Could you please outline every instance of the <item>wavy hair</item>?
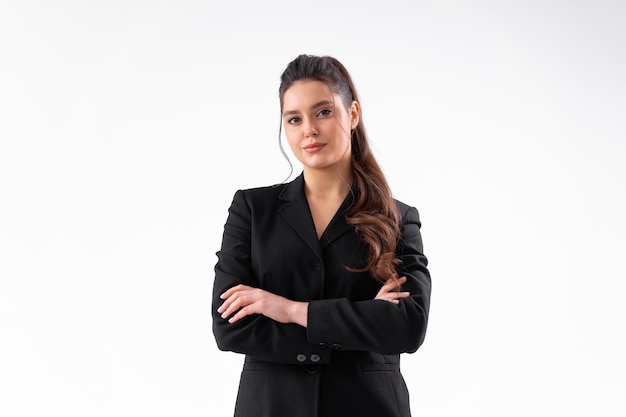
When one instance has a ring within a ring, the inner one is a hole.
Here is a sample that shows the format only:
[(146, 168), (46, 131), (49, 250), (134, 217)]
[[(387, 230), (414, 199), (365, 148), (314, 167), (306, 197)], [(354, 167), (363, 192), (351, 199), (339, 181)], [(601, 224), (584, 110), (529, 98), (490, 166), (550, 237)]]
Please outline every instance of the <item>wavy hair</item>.
[[(385, 177), (371, 150), (362, 117), (360, 117), (357, 126), (351, 131), (351, 141), (352, 155), (351, 166), (354, 182), (352, 188), (354, 202), (345, 215), (347, 223), (352, 225), (368, 248), (368, 254), (365, 265), (362, 269), (348, 268), (352, 271), (359, 272), (368, 271), (379, 282), (384, 283), (390, 279), (395, 280), (396, 288), (400, 288), (396, 267), (400, 262), (395, 253), (400, 237), (400, 215)], [(341, 98), (345, 107), (349, 109), (353, 101), (360, 101), (351, 77), (345, 67), (335, 58), (328, 56), (316, 56), (302, 54), (289, 63), (281, 76), (279, 95), (282, 112), (284, 94), (296, 81), (313, 80), (324, 82), (336, 94)]]

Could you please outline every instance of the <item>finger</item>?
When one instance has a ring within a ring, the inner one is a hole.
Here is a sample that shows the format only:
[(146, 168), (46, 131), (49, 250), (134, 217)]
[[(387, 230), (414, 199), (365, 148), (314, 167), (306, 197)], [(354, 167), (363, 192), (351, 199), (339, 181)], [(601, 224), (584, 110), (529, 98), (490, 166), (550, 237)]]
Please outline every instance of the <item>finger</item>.
[(229, 298), (230, 304), (223, 310), (221, 317), (225, 319), (230, 316), (238, 310), (247, 306), (253, 303), (254, 299), (244, 294), (237, 294), (234, 299)]
[(222, 299), (226, 299), (235, 293), (239, 291), (240, 291), (252, 289), (254, 288), (243, 284), (239, 284), (235, 286), (230, 288), (219, 296)]
[(393, 292), (388, 294), (390, 298), (394, 299), (405, 298), (409, 297), (411, 293), (407, 292)]
[(404, 284), (407, 280), (405, 276), (401, 277), (396, 280), (392, 278), (386, 281), (386, 282), (381, 289), (385, 289), (387, 291), (396, 290), (398, 286)]
[(406, 277), (401, 277), (395, 282), (393, 282), (392, 287), (392, 288), (394, 291), (398, 291), (400, 290), (402, 285), (406, 283), (407, 281)]
[(220, 298), (225, 300), (223, 304), (216, 310), (220, 313), (224, 311), (232, 302), (238, 298), (238, 296), (254, 288), (252, 288), (241, 284), (231, 288), (222, 294)]
[(229, 306), (239, 297), (235, 294), (232, 294), (226, 299), (225, 300), (219, 308), (217, 309), (218, 313), (223, 313), (227, 308), (228, 310)]
[(377, 294), (377, 296), (382, 296), (382, 295), (392, 291), (394, 286), (393, 284), (388, 281), (387, 282), (387, 283), (382, 286), (379, 290)]
[(238, 286), (237, 286), (229, 288), (227, 291), (226, 291), (220, 295), (221, 300), (222, 299), (226, 299), (232, 295), (236, 290)]
[(236, 322), (245, 317), (254, 313), (254, 309), (252, 304), (241, 309), (232, 317), (227, 321), (231, 324), (232, 324)]
[(242, 304), (242, 297), (245, 295), (241, 292), (236, 292), (229, 296), (220, 307), (218, 310), (219, 313), (221, 313), (223, 318), (226, 318), (239, 308)]
[(411, 297), (409, 292), (390, 292), (376, 298), (382, 300), (394, 303), (394, 304), (398, 304), (399, 303), (399, 299)]
[[(397, 293), (399, 288), (398, 288), (396, 283), (394, 282), (387, 281), (387, 284), (383, 285), (380, 289), (375, 298), (376, 298), (385, 294), (390, 293)], [(405, 282), (407, 282), (405, 278), (403, 282), (401, 279), (399, 283), (400, 285)]]
[(380, 297), (380, 299), (390, 300), (394, 300), (402, 298), (408, 298), (411, 294), (407, 292), (397, 292), (395, 293), (388, 293)]
[[(256, 303), (262, 299), (264, 292), (256, 288), (244, 286), (242, 288), (228, 298), (226, 307), (223, 310), (222, 317), (224, 318), (228, 317), (234, 313), (238, 310), (247, 306)], [(254, 313), (257, 313), (257, 309), (256, 307)]]
[(392, 279), (390, 279), (386, 281), (386, 282), (381, 288), (381, 289), (385, 289), (385, 291), (389, 291), (395, 288), (396, 284), (396, 281)]

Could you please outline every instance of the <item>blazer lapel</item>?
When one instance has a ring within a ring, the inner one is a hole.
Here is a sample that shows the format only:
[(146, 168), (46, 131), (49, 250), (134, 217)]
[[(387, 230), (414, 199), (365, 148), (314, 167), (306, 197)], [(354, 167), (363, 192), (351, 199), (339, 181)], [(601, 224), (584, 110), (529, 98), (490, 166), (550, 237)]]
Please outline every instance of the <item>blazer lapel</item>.
[(343, 234), (353, 229), (345, 220), (345, 214), (352, 205), (353, 203), (353, 195), (351, 191), (346, 197), (330, 222), (320, 239), (322, 249), (324, 249)]
[(322, 252), (308, 204), (304, 192), (304, 183), (303, 174), (300, 174), (297, 178), (287, 184), (278, 197), (286, 203), (279, 209), (280, 213), (287, 222), (312, 250), (320, 261), (323, 261)]
[(324, 232), (320, 239), (318, 239), (308, 203), (305, 196), (304, 189), (304, 179), (302, 173), (295, 179), (286, 185), (279, 198), (286, 202), (279, 210), (280, 213), (296, 232), (307, 244), (313, 251), (320, 260), (323, 260), (322, 251), (335, 240), (345, 233), (354, 229), (345, 220), (345, 213), (353, 205), (353, 193), (351, 192), (347, 195)]

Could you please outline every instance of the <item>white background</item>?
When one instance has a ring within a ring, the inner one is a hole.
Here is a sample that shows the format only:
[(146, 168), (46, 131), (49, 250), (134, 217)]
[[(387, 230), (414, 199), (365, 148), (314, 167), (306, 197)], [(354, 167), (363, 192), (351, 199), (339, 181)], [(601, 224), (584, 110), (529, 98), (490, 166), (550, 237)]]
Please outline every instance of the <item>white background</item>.
[(228, 207), (236, 189), (282, 182), (290, 171), (278, 148), (279, 109), (277, 95), (279, 76), (288, 62), (300, 53), (329, 54), (343, 61), (354, 77), (374, 150), (398, 198), (420, 209), (422, 231), (433, 280), (432, 309), (427, 341), (417, 353), (402, 358), (415, 416), (625, 416), (626, 379), (625, 188), (626, 173), (626, 2), (605, 0), (309, 2), (273, 1), (2, 1), (0, 15), (0, 416), (232, 416), (242, 356), (217, 350), (211, 331), (210, 300), (214, 266)]

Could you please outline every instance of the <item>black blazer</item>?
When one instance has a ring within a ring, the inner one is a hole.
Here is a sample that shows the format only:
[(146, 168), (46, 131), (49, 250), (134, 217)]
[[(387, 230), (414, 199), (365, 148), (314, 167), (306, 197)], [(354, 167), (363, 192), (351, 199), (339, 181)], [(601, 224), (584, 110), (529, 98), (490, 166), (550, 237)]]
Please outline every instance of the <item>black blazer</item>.
[[(214, 335), (219, 349), (246, 354), (235, 409), (236, 417), (351, 417), (375, 417), (410, 416), (408, 392), (400, 372), (399, 353), (416, 351), (424, 340), (427, 324), (431, 285), (420, 234), (420, 220), (416, 209), (397, 201), (402, 217), (402, 238), (397, 250), (399, 275), (408, 277), (402, 290), (411, 292), (410, 298), (400, 300), (399, 305), (373, 299), (381, 286), (367, 273), (350, 272), (346, 267), (363, 267), (367, 249), (351, 226), (345, 222), (343, 214), (352, 202), (349, 194), (319, 240), (304, 192), (304, 181), (301, 175), (290, 183), (268, 187), (237, 191), (231, 205), (215, 270), (212, 311)], [(249, 316), (231, 325), (216, 312), (222, 301), (218, 295), (239, 283), (264, 289), (293, 300), (309, 301), (307, 329), (295, 324), (281, 324), (260, 315)]]

